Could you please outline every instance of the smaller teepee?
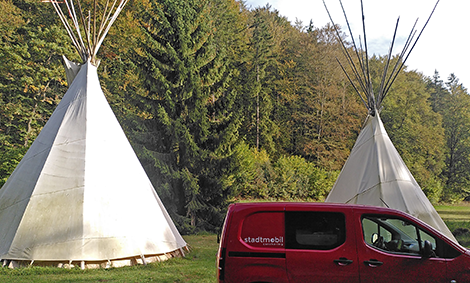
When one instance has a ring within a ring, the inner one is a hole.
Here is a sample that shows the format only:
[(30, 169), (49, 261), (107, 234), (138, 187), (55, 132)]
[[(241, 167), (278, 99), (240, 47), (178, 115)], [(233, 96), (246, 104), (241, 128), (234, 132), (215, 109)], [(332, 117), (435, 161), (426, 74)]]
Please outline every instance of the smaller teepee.
[[(343, 70), (368, 110), (368, 116), (355, 144), (332, 189), (327, 197), (325, 202), (350, 203), (379, 206), (397, 209), (415, 216), (441, 232), (456, 242), (456, 240), (425, 195), (395, 148), (386, 131), (380, 118), (381, 103), (386, 96), (398, 74), (403, 67), (408, 57), (432, 15), (434, 10), (418, 36), (414, 41), (415, 31), (414, 27), (407, 40), (404, 49), (400, 54), (397, 62), (394, 66), (390, 66), (393, 47), (398, 25), (397, 23), (388, 55), (388, 61), (382, 75), (382, 80), (376, 96), (371, 82), (368, 63), (367, 42), (364, 40), (365, 54), (357, 49), (352, 33), (353, 46), (359, 66), (357, 66), (337, 31), (338, 37), (342, 43), (345, 56), (352, 71), (353, 77), (358, 83), (354, 83), (341, 63)], [(389, 72), (389, 66), (393, 68)]]
[[(69, 89), (30, 148), (0, 191), (0, 260), (8, 266), (29, 265), (80, 266), (84, 268), (119, 266), (163, 260), (175, 256), (184, 256), (183, 250), (187, 245), (179, 233), (159, 198), (104, 96), (98, 79), (96, 54), (106, 34), (127, 0), (106, 4), (103, 19), (98, 28), (86, 27), (86, 40), (82, 38), (79, 22), (86, 24), (84, 16), (77, 17), (72, 0), (67, 0), (61, 4), (51, 0), (81, 57), (83, 62), (78, 64), (65, 60)], [(69, 20), (62, 11), (61, 5), (66, 6), (74, 29), (69, 24)]]

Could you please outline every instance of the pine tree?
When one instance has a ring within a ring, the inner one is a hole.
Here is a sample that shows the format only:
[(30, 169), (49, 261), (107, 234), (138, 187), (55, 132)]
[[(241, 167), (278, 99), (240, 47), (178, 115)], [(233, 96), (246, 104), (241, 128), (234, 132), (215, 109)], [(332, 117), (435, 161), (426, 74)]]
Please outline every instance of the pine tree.
[(144, 40), (137, 55), (140, 72), (146, 92), (140, 95), (140, 109), (145, 112), (145, 129), (138, 142), (143, 148), (147, 164), (152, 162), (157, 172), (151, 176), (165, 203), (174, 203), (173, 207), (178, 214), (190, 218), (191, 225), (211, 229), (211, 223), (216, 223), (219, 216), (217, 212), (224, 199), (225, 193), (218, 177), (225, 168), (225, 163), (238, 128), (230, 110), (233, 104), (234, 94), (228, 87), (231, 78), (226, 57), (227, 51), (225, 46), (215, 43), (216, 30), (213, 25), (210, 2), (206, 0), (151, 0), (143, 3), (139, 18), (144, 34)]
[(247, 142), (258, 150), (265, 149), (270, 153), (274, 153), (275, 147), (273, 138), (277, 133), (278, 126), (272, 120), (273, 101), (272, 98), (273, 93), (272, 86), (273, 75), (268, 69), (274, 65), (275, 60), (273, 53), (274, 44), (273, 33), (274, 16), (270, 6), (261, 8), (257, 8), (251, 12), (250, 27), (250, 39), (248, 47), (248, 55), (242, 69), (245, 88), (243, 92), (242, 105), (245, 118), (243, 128), (243, 134), (247, 138)]

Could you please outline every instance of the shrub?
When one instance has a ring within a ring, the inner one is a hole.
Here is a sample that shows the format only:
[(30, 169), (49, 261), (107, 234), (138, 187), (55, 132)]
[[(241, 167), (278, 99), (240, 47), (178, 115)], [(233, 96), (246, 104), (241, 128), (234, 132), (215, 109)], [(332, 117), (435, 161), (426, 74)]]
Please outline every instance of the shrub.
[(313, 200), (317, 201), (323, 199), (331, 188), (337, 176), (337, 174), (326, 171), (317, 167), (312, 163), (307, 162), (304, 158), (297, 156), (291, 156), (287, 157), (282, 157), (274, 164), (274, 168), (276, 179), (273, 183), (270, 191), (272, 197), (284, 199), (296, 199)]
[(245, 143), (241, 143), (236, 147), (232, 162), (232, 167), (230, 173), (223, 177), (223, 184), (232, 191), (232, 196), (236, 198), (251, 199), (263, 199), (267, 198), (277, 200), (303, 200), (318, 201), (323, 199), (331, 188), (338, 175), (336, 171), (332, 172), (326, 171), (317, 167), (300, 156), (281, 157), (273, 164), (265, 150), (258, 151), (251, 148)]

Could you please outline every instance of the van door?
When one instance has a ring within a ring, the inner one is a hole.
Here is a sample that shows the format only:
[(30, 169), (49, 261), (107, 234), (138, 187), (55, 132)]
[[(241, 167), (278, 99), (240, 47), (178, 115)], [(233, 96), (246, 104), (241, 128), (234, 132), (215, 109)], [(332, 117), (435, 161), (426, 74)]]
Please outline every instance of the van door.
[(359, 270), (355, 242), (354, 228), (351, 222), (345, 213), (325, 211), (286, 211), (285, 217), (286, 237), (286, 266), (290, 282), (359, 282)]
[[(376, 282), (379, 277), (381, 283), (394, 282), (448, 282), (446, 279), (446, 260), (444, 257), (444, 242), (437, 237), (428, 232), (409, 220), (389, 215), (363, 215), (362, 217), (358, 216), (361, 220), (362, 230), (362, 235), (358, 235), (358, 251), (361, 282)], [(431, 244), (432, 252), (428, 256), (423, 256), (425, 241)]]

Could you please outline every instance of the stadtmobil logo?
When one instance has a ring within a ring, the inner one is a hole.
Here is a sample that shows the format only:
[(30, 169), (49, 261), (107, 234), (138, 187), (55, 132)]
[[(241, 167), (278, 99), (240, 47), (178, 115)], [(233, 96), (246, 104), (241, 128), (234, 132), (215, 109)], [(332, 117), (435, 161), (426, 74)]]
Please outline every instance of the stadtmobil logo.
[(256, 237), (246, 237), (243, 239), (245, 243), (252, 244), (259, 244), (267, 246), (283, 246), (284, 244), (283, 242), (284, 240), (282, 236), (276, 237), (263, 237), (260, 236)]

